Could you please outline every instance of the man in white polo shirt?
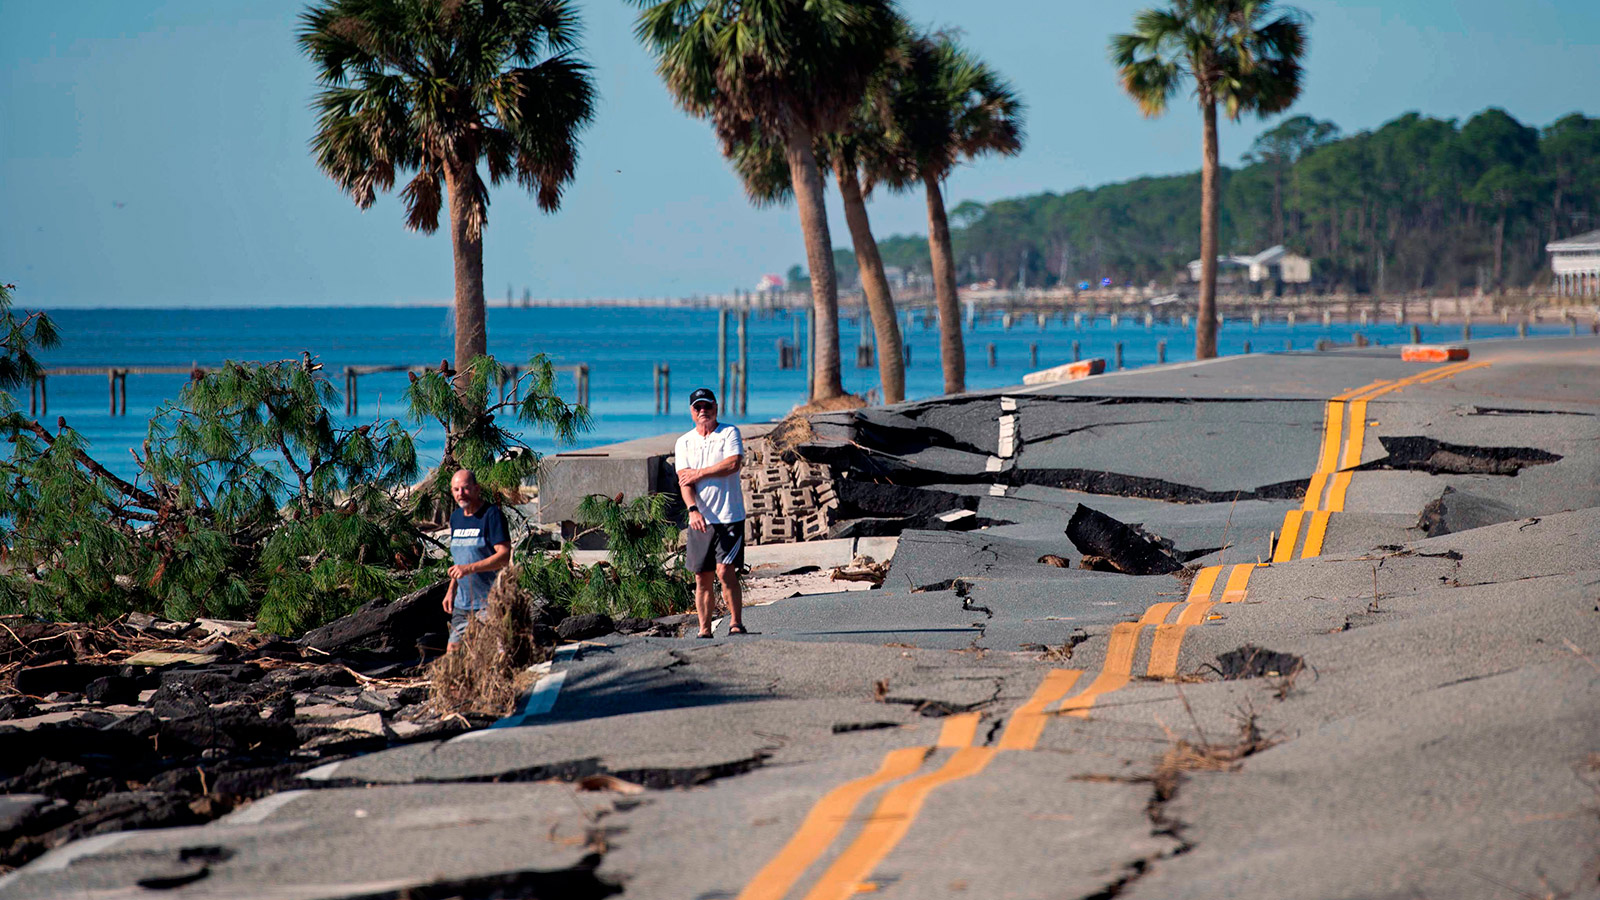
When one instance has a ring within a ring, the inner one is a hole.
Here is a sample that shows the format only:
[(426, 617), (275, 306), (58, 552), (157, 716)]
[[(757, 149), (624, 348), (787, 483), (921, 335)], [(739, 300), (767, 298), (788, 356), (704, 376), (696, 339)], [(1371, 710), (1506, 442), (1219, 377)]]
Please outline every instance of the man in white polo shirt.
[(730, 612), (729, 635), (748, 633), (742, 622), (742, 602), (739, 571), (744, 561), (744, 526), (745, 512), (740, 476), (743, 450), (741, 432), (733, 425), (717, 423), (717, 401), (711, 389), (702, 387), (692, 392), (689, 399), (694, 428), (679, 438), (675, 447), (675, 465), (682, 498), (690, 513), (685, 565), (696, 578), (695, 596), (700, 638), (712, 638), (713, 604), (713, 580), (720, 581)]

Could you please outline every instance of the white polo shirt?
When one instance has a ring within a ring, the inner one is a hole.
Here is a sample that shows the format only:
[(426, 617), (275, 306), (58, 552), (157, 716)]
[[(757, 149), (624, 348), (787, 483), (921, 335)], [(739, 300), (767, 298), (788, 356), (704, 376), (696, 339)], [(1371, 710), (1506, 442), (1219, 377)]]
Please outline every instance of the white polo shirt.
[[(697, 429), (692, 429), (677, 440), (674, 453), (676, 470), (706, 468), (743, 453), (742, 437), (736, 426), (720, 423), (711, 433), (701, 436)], [(696, 504), (707, 523), (728, 524), (744, 520), (745, 513), (739, 469), (725, 475), (701, 478), (693, 487)]]

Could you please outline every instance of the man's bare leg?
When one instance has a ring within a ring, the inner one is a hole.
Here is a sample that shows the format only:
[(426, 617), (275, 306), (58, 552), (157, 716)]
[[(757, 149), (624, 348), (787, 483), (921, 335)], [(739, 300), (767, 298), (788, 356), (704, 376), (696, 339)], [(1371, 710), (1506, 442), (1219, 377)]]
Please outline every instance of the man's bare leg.
[(713, 588), (715, 574), (710, 571), (695, 573), (695, 602), (699, 625), (699, 634), (710, 634), (715, 610)]
[(735, 626), (742, 626), (742, 591), (737, 567), (720, 563), (717, 567), (717, 576), (722, 586), (723, 594), (730, 612), (730, 630)]

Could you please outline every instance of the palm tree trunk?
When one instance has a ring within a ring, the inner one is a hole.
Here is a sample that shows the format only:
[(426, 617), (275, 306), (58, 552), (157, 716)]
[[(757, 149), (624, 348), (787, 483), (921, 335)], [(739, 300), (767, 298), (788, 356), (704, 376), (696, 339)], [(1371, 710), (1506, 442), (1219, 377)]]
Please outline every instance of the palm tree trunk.
[(1204, 116), (1201, 231), (1200, 242), (1201, 278), (1196, 336), (1196, 359), (1214, 358), (1217, 354), (1216, 293), (1217, 267), (1218, 189), (1219, 154), (1215, 100), (1201, 103)]
[(877, 360), (885, 403), (897, 403), (904, 400), (904, 361), (900, 335), (892, 297), (879, 250), (870, 229), (870, 223), (855, 165), (846, 165), (840, 153), (833, 163), (859, 268), (862, 286), (873, 323), (877, 342)]
[(482, 256), (483, 252), (481, 232), (475, 240), (469, 236), (470, 192), (462, 182), (469, 176), (459, 173), (448, 173), (446, 179), (449, 196), (452, 246), (454, 261), (455, 310), (455, 356), (456, 382), (458, 393), (465, 389), (469, 377), (468, 367), (473, 360), (486, 354), (486, 330)]
[(958, 393), (965, 391), (965, 360), (962, 328), (949, 226), (938, 178), (933, 173), (924, 173), (924, 180), (929, 221), (929, 252), (938, 311), (941, 339), (941, 360), (943, 368), (945, 394)]
[(1503, 207), (1497, 220), (1494, 240), (1495, 254), (1493, 277), (1492, 281), (1494, 291), (1497, 295), (1501, 291), (1503, 264), (1504, 233), (1507, 214)]
[(839, 340), (836, 279), (833, 267), (832, 248), (823, 197), (823, 184), (813, 151), (810, 137), (796, 128), (786, 135), (785, 151), (805, 243), (812, 291), (814, 328), (812, 393), (807, 402), (831, 399), (844, 394), (840, 371)]

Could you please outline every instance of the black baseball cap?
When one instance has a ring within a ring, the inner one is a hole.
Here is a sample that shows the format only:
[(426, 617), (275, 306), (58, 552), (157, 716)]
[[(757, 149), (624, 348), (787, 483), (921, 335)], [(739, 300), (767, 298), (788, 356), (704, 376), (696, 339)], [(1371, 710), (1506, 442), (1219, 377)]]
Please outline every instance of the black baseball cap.
[(693, 391), (689, 396), (689, 402), (692, 409), (696, 404), (704, 402), (716, 405), (717, 401), (713, 391), (705, 387), (701, 387)]

